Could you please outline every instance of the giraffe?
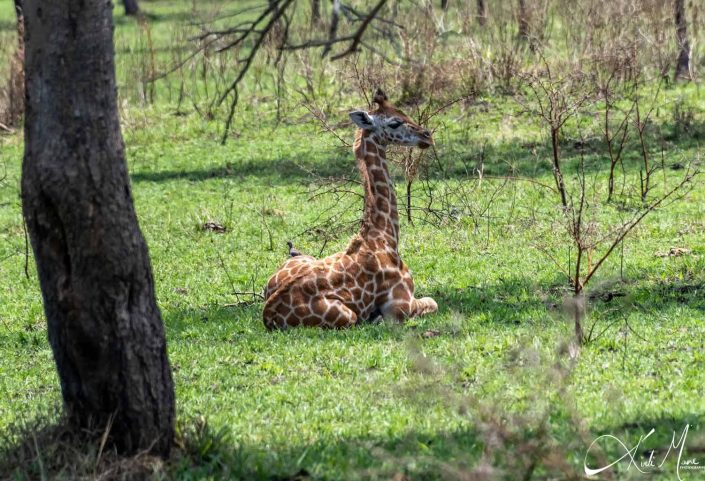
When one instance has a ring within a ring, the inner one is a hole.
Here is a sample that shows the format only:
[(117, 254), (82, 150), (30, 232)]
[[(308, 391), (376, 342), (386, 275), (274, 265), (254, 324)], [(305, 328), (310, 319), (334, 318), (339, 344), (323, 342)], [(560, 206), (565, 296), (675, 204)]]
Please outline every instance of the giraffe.
[(425, 149), (433, 144), (432, 133), (414, 122), (390, 102), (384, 92), (378, 89), (373, 98), (378, 107), (372, 111), (353, 111), (348, 115), (358, 128), (353, 148), (364, 187), (364, 212), (359, 233), (353, 237), (345, 250), (321, 259), (299, 253), (289, 242), (290, 257), (270, 278), (265, 290), (264, 323), (268, 329), (282, 329), (298, 326), (333, 328), (346, 328), (361, 322), (374, 320), (380, 316), (399, 321), (437, 311), (437, 304), (431, 297), (415, 298), (412, 276), (398, 253), (399, 237), (399, 219), (394, 186), (388, 170), (385, 154), (387, 145), (395, 144)]

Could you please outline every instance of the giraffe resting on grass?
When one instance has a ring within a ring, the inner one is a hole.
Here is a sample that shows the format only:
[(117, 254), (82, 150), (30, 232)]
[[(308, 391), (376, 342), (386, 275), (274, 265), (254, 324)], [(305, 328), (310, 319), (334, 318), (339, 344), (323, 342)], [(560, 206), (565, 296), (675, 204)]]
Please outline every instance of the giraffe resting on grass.
[(401, 321), (407, 318), (437, 311), (437, 303), (429, 297), (415, 299), (412, 276), (398, 254), (399, 220), (395, 193), (385, 157), (386, 145), (393, 144), (428, 149), (433, 143), (432, 134), (393, 106), (381, 90), (377, 90), (374, 99), (379, 108), (371, 112), (355, 111), (348, 115), (358, 127), (354, 144), (354, 150), (364, 187), (364, 214), (360, 231), (350, 242), (345, 250), (322, 259), (300, 254), (289, 244), (291, 256), (269, 280), (265, 291), (264, 324), (270, 329), (304, 326), (343, 328), (381, 316)]

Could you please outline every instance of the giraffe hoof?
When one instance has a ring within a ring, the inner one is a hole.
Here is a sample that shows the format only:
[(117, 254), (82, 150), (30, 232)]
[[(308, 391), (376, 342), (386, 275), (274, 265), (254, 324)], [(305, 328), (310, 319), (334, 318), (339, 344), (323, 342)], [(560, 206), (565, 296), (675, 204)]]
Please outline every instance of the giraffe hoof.
[(428, 313), (436, 312), (438, 310), (438, 306), (435, 300), (429, 297), (425, 297), (420, 300), (423, 301), (425, 305), (426, 304), (425, 308), (425, 312)]

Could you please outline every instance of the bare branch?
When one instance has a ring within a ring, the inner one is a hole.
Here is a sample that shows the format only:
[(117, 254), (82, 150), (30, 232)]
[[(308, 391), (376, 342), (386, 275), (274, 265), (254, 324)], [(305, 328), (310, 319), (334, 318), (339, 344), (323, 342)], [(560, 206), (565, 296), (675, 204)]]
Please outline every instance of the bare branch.
[(337, 31), (339, 23), (340, 9), (340, 0), (333, 0), (333, 4), (331, 18), (331, 22), (329, 32), (328, 40), (322, 53), (322, 57), (326, 56), (330, 50), (337, 37)]
[(584, 286), (588, 282), (602, 264), (619, 244), (631, 231), (635, 227), (650, 213), (692, 181), (701, 172), (697, 171), (692, 172), (688, 172), (680, 183), (658, 199), (653, 202), (643, 210), (641, 214), (625, 225), (624, 225), (621, 233), (617, 236), (603, 256), (597, 262), (586, 276), (582, 283)]
[(353, 40), (350, 46), (344, 51), (330, 58), (333, 60), (339, 59), (356, 52), (364, 34), (371, 21), (375, 18), (378, 13), (385, 4), (387, 0), (380, 0), (377, 5), (373, 8), (362, 23), (353, 37)]
[[(244, 77), (258, 52), (267, 35), (278, 21), (283, 17), (286, 10), (295, 0), (284, 0), (283, 5), (279, 6), (278, 0), (271, 4), (270, 8), (255, 21), (252, 26), (247, 35), (249, 35), (255, 30), (255, 26), (268, 15), (271, 13), (272, 15), (264, 29), (258, 32), (259, 34), (249, 54), (243, 61), (244, 64), (236, 78), (220, 97), (217, 103), (219, 106), (232, 92), (232, 98), (221, 143), (225, 144), (239, 98), (238, 86)], [(241, 36), (236, 41), (231, 43), (229, 48), (241, 42), (246, 37)], [(218, 51), (224, 50), (224, 48)]]

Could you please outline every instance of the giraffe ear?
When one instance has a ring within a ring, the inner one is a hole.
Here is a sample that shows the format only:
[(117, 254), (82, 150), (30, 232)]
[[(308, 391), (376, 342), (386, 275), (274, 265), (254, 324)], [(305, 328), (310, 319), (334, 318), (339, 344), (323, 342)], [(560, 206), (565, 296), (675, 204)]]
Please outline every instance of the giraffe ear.
[(367, 112), (363, 111), (354, 111), (349, 113), (350, 119), (360, 128), (364, 130), (374, 130), (375, 124), (373, 119)]
[(387, 96), (381, 88), (377, 88), (373, 98), (373, 101), (381, 106), (388, 100)]

